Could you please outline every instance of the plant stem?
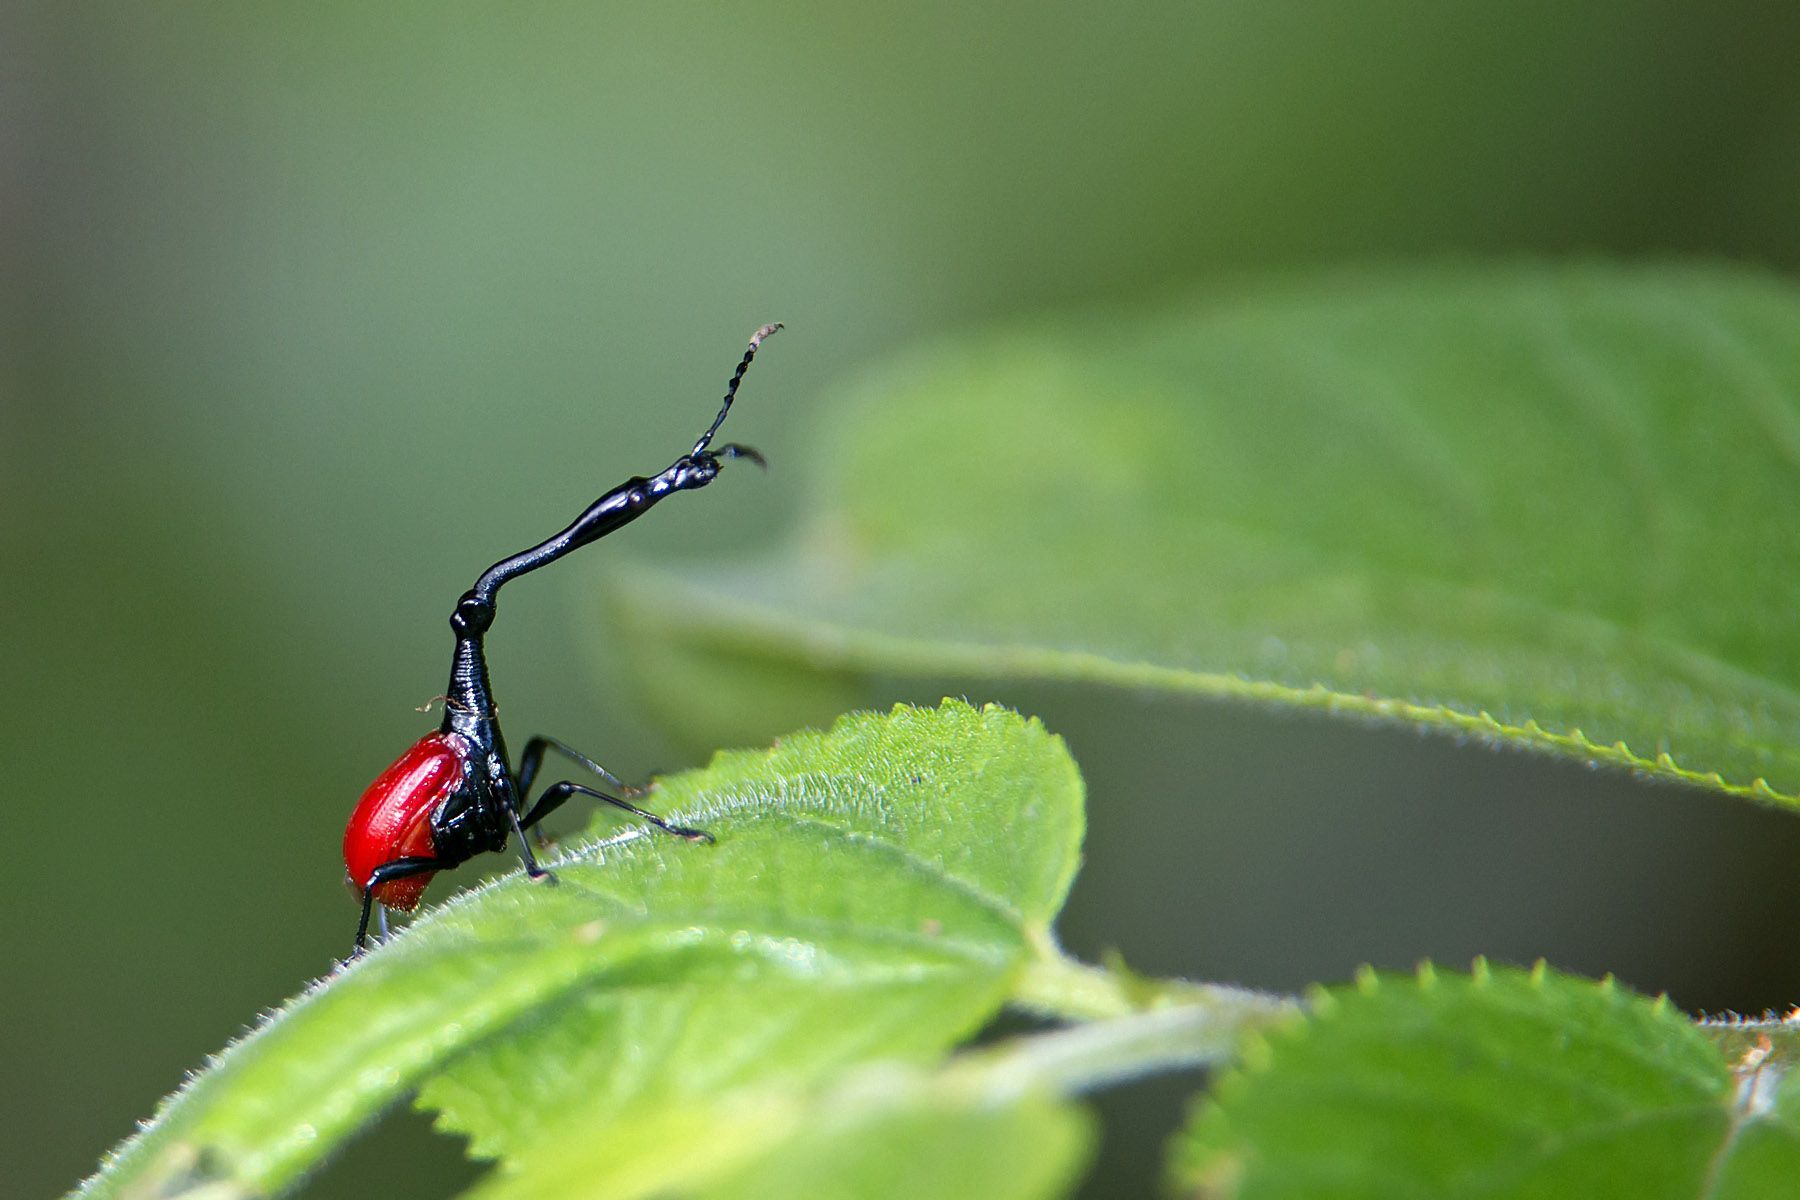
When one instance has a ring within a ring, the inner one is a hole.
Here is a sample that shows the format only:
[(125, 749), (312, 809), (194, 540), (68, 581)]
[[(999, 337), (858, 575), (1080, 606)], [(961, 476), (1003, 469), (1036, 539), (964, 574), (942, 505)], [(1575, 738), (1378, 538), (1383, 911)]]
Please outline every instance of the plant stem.
[(1299, 1010), (1296, 999), (1230, 986), (1199, 984), (1183, 980), (1159, 979), (1136, 974), (1118, 960), (1100, 967), (1068, 957), (1047, 933), (1035, 939), (1035, 952), (1016, 987), (1011, 1003), (1016, 1007), (1049, 1018), (1070, 1021), (1092, 1021), (1175, 1007), (1215, 1010), (1223, 1017), (1231, 1013), (1277, 1015)]
[(1047, 931), (1035, 940), (1034, 953), (1014, 991), (1012, 1005), (1044, 1017), (1083, 1024), (966, 1054), (953, 1070), (975, 1087), (1007, 1095), (1034, 1088), (1070, 1092), (1102, 1087), (1154, 1071), (1190, 1068), (1219, 1062), (1231, 1056), (1242, 1035), (1301, 1012), (1297, 999), (1245, 989), (1139, 976), (1118, 960), (1099, 967), (1066, 956)]
[(1239, 989), (1189, 987), (1209, 995), (1206, 1002), (1166, 1006), (1013, 1040), (996, 1047), (964, 1054), (947, 1072), (958, 1081), (998, 1100), (1033, 1091), (1073, 1094), (1110, 1086), (1150, 1073), (1214, 1065), (1231, 1057), (1243, 1033), (1269, 1025), (1300, 1010), (1294, 1001)]

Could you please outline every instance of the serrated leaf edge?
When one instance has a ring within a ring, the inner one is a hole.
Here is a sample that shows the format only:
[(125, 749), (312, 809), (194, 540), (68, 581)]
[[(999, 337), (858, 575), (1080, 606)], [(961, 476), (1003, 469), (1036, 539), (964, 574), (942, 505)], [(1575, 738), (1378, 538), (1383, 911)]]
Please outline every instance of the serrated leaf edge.
[[(1306, 1040), (1315, 1028), (1343, 1015), (1339, 991), (1352, 991), (1363, 997), (1374, 997), (1391, 985), (1411, 985), (1422, 995), (1436, 990), (1442, 981), (1434, 961), (1425, 958), (1418, 963), (1412, 976), (1381, 971), (1366, 963), (1357, 968), (1349, 983), (1335, 989), (1316, 983), (1306, 987), (1304, 1008), (1253, 1027), (1240, 1036), (1238, 1057), (1225, 1069), (1215, 1075), (1207, 1092), (1194, 1099), (1184, 1130), (1190, 1131), (1201, 1112), (1226, 1106), (1259, 1076), (1275, 1069), (1282, 1046)], [(1800, 1007), (1780, 1021), (1757, 1022), (1716, 1017), (1693, 1019), (1693, 1027), (1703, 1031), (1750, 1030), (1771, 1025), (1800, 1026)], [(1554, 982), (1582, 984), (1616, 1004), (1633, 995), (1609, 972), (1597, 980), (1558, 973)], [(1502, 968), (1511, 978), (1521, 978), (1535, 990), (1544, 990), (1552, 981), (1546, 960), (1539, 958), (1524, 970)], [(1486, 955), (1475, 956), (1465, 979), (1474, 991), (1493, 986), (1497, 976)], [(1243, 1162), (1233, 1154), (1222, 1154), (1200, 1167), (1204, 1171), (1242, 1172)], [(1647, 999), (1652, 1016), (1663, 1019), (1674, 1006), (1666, 992)], [(1235, 1194), (1228, 1188), (1201, 1187), (1201, 1196)], [(1172, 1155), (1167, 1169), (1178, 1172), (1179, 1157)]]
[(801, 662), (868, 672), (917, 675), (953, 672), (975, 676), (1090, 681), (1123, 688), (1151, 688), (1253, 703), (1296, 707), (1457, 734), (1498, 745), (1523, 748), (1622, 769), (1650, 778), (1669, 780), (1781, 808), (1800, 811), (1800, 792), (1781, 792), (1760, 775), (1748, 781), (1726, 779), (1719, 771), (1684, 768), (1668, 750), (1647, 758), (1620, 739), (1607, 744), (1593, 740), (1578, 726), (1550, 729), (1537, 720), (1505, 721), (1484, 709), (1464, 709), (1363, 692), (1345, 692), (1320, 683), (1298, 686), (1238, 675), (1119, 660), (1098, 652), (1044, 647), (917, 639), (818, 621), (798, 622), (783, 614), (733, 597), (728, 607), (672, 570), (639, 566), (619, 574), (610, 586), (615, 603), (629, 604), (635, 577), (657, 579), (658, 620), (666, 622), (672, 609), (684, 606), (705, 616), (705, 640), (715, 647), (745, 646), (766, 653), (770, 643), (790, 645)]

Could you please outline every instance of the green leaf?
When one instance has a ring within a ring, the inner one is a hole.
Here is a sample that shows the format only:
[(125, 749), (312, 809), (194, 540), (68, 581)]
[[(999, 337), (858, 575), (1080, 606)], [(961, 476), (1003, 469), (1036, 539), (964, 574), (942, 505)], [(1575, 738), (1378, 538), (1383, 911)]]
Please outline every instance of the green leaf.
[(1177, 1181), (1210, 1197), (1406, 1198), (1619, 1196), (1639, 1200), (1730, 1200), (1791, 1195), (1800, 1172), (1800, 1086), (1784, 1066), (1759, 1053), (1729, 1062), (1703, 1032), (1662, 1001), (1537, 969), (1529, 973), (1478, 965), (1472, 977), (1422, 968), (1417, 979), (1364, 974), (1356, 985), (1317, 994), (1311, 1019), (1295, 1020), (1250, 1042), (1243, 1066), (1221, 1080), (1175, 1148)]
[(925, 1092), (905, 1096), (903, 1104), (885, 1094), (866, 1111), (825, 1108), (775, 1153), (764, 1154), (728, 1179), (715, 1180), (695, 1194), (712, 1200), (757, 1200), (772, 1196), (800, 1196), (815, 1200), (862, 1200), (901, 1196), (932, 1200), (963, 1196), (975, 1200), (1022, 1200), (1062, 1195), (1085, 1164), (1091, 1137), (1085, 1117), (1070, 1106), (1039, 1097), (1006, 1105), (978, 1105)]
[(1059, 1196), (1084, 1163), (1091, 1138), (1084, 1114), (1058, 1099), (1160, 1070), (1216, 1064), (1228, 1058), (1244, 1030), (1264, 1027), (1294, 1011), (1290, 1001), (1235, 989), (1164, 984), (1148, 999), (1151, 1006), (1076, 1026), (982, 1045), (929, 1072), (888, 1062), (855, 1068), (812, 1090), (783, 1086), (751, 1086), (689, 1097), (684, 1103), (617, 1111), (604, 1095), (567, 1098), (571, 1102), (539, 1114), (541, 1125), (531, 1152), (512, 1155), (478, 1193), (479, 1200), (518, 1200), (548, 1196), (625, 1200), (675, 1195), (702, 1197), (914, 1197), (926, 1199)]
[(532, 885), (517, 875), (463, 894), (424, 916), (396, 940), (299, 997), (196, 1077), (82, 1189), (90, 1196), (270, 1193), (289, 1186), (389, 1103), (415, 1088), (485, 1155), (519, 1155), (579, 1105), (582, 1140), (604, 1144), (614, 1122), (673, 1122), (746, 1088), (802, 1095), (865, 1059), (928, 1064), (987, 1021), (1051, 944), (1048, 929), (1075, 872), (1083, 823), (1081, 778), (1059, 739), (1010, 712), (947, 701), (940, 709), (846, 716), (827, 733), (800, 733), (767, 752), (721, 754), (710, 767), (663, 781), (658, 806), (714, 833), (716, 845), (695, 845), (637, 832), (581, 847), (556, 864), (556, 886)]
[(831, 404), (828, 437), (800, 468), (814, 475), (805, 523), (788, 547), (761, 561), (631, 573), (613, 595), (642, 689), (695, 736), (749, 736), (778, 714), (815, 714), (861, 695), (867, 675), (1047, 677), (1256, 700), (1393, 720), (1573, 755), (1793, 806), (1800, 791), (1800, 625), (1793, 605), (1800, 532), (1800, 294), (1788, 283), (1731, 269), (1548, 266), (1343, 276), (1307, 285), (1270, 285), (1144, 317), (1067, 321), (934, 350), (900, 361)]
[(681, 1107), (662, 1107), (647, 1117), (629, 1116), (596, 1139), (584, 1115), (557, 1114), (559, 1131), (546, 1152), (504, 1165), (475, 1194), (475, 1200), (530, 1200), (546, 1196), (622, 1200), (680, 1195), (717, 1200), (779, 1196), (868, 1200), (897, 1197), (1025, 1200), (1062, 1194), (1087, 1159), (1091, 1136), (1084, 1113), (1042, 1094), (995, 1098), (972, 1092), (953, 1076), (933, 1077), (885, 1066), (854, 1074), (844, 1083), (810, 1097), (790, 1089), (739, 1092)]

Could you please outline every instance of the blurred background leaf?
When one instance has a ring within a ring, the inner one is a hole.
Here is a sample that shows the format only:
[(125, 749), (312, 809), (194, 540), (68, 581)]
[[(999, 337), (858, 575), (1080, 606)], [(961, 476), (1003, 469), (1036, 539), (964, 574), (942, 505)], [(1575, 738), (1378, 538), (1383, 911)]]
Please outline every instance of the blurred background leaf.
[[(768, 477), (748, 472), (514, 596), (492, 641), (497, 687), (515, 740), (539, 730), (574, 741), (629, 776), (694, 761), (642, 718), (613, 651), (586, 659), (596, 593), (621, 555), (703, 554), (772, 543), (797, 509), (826, 383), (922, 336), (1048, 308), (1143, 304), (1248, 271), (1417, 256), (1697, 253), (1796, 267), (1800, 81), (1790, 67), (1796, 15), (1753, 0), (1609, 0), (1577, 10), (1540, 0), (1477, 11), (1409, 0), (1295, 4), (704, 6), (551, 5), (523, 13), (444, 5), (66, 5), (21, 0), (0, 9), (0, 314), (0, 562), (5, 562), (6, 806), (4, 1062), (33, 1086), (0, 1096), (8, 1184), (27, 1195), (66, 1187), (195, 1063), (340, 953), (354, 923), (336, 859), (343, 818), (367, 781), (433, 721), (411, 710), (443, 688), (449, 605), (485, 564), (545, 533), (622, 475), (663, 463), (704, 420), (745, 335), (766, 319), (791, 323), (751, 377), (735, 434), (772, 455)], [(1089, 861), (1064, 929), (1085, 955), (1117, 943), (1138, 967), (1275, 986), (1482, 950), (1621, 976), (1695, 1006), (1755, 1008), (1800, 997), (1800, 973), (1780, 934), (1800, 917), (1789, 881), (1800, 833), (1776, 814), (1546, 762), (1195, 702), (1025, 684), (980, 687), (1065, 731), (1092, 785)], [(318, 1182), (317, 1193), (444, 1192), (469, 1175), (453, 1145), (402, 1119)], [(1098, 1195), (1145, 1186), (1188, 1080), (1104, 1100)], [(874, 686), (930, 702), (980, 682), (949, 677)], [(1167, 922), (1172, 895), (1194, 921)]]
[[(1586, 268), (1350, 275), (1309, 286), (1251, 290), (1208, 305), (1117, 320), (1091, 318), (911, 355), (851, 391), (809, 463), (817, 478), (804, 522), (787, 548), (759, 559), (620, 573), (618, 613), (641, 695), (698, 743), (759, 740), (840, 710), (855, 672), (1053, 678), (1317, 708), (1562, 753), (1800, 809), (1800, 629), (1791, 617), (1800, 549), (1800, 293), (1761, 276), (1672, 268), (1626, 271)], [(810, 666), (820, 678), (809, 693), (795, 673)]]

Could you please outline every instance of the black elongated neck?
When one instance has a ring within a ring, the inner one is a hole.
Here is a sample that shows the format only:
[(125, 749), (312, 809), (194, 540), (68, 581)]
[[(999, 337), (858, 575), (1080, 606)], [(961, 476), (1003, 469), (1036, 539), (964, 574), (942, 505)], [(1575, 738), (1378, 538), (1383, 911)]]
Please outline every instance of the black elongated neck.
[(481, 726), (493, 724), (495, 713), (485, 656), (484, 637), (493, 620), (494, 610), (491, 601), (483, 601), (472, 590), (460, 599), (450, 622), (457, 637), (441, 730), (473, 736)]

